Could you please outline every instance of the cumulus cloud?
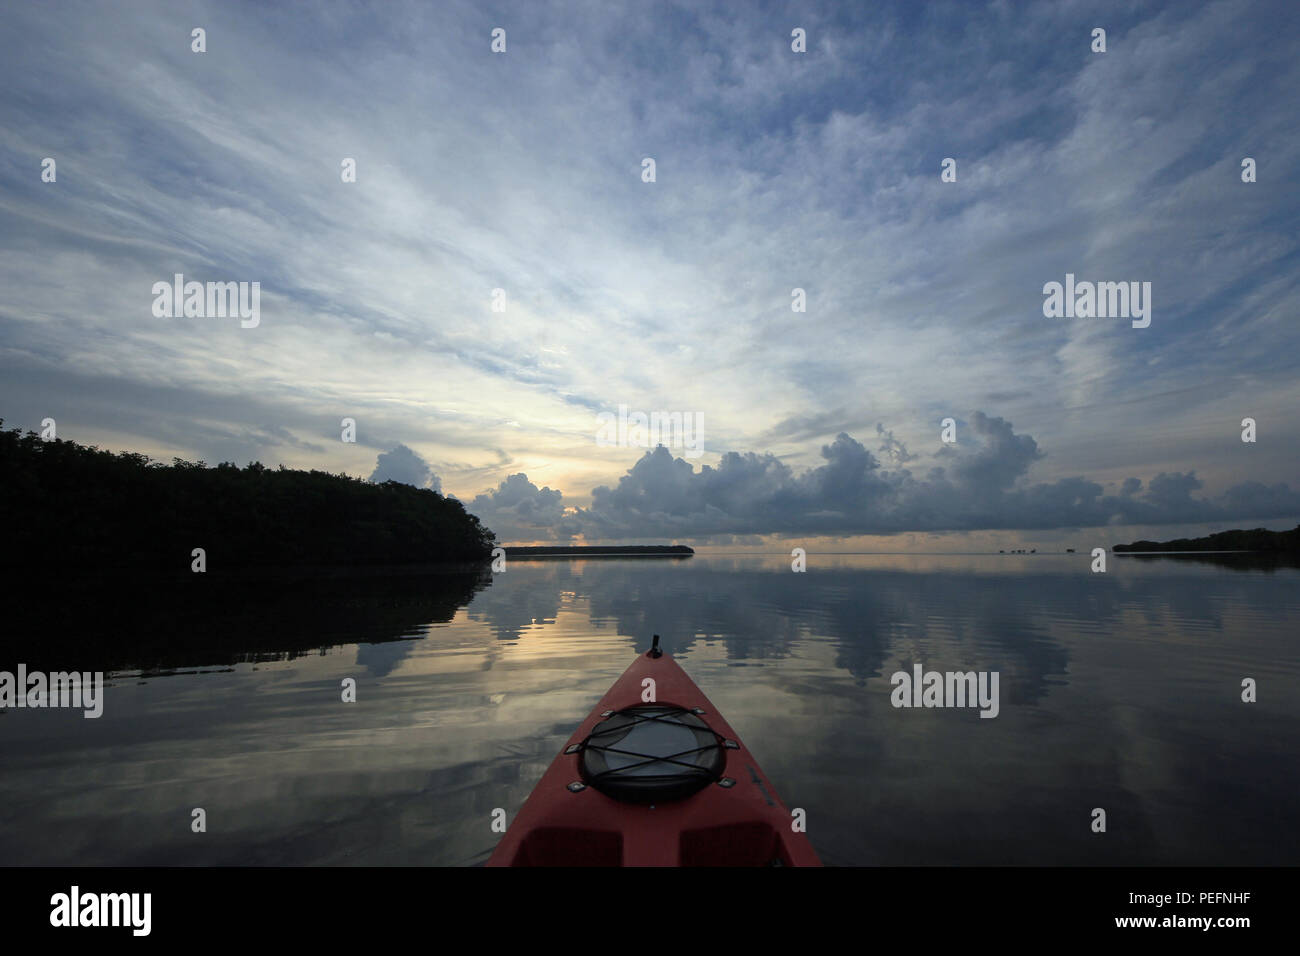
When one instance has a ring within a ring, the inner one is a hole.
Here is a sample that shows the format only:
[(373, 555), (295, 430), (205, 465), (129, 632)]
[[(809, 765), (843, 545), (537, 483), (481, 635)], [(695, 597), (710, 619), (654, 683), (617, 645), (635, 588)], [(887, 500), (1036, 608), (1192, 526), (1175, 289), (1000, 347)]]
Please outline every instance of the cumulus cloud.
[(578, 533), (579, 529), (566, 515), (561, 492), (547, 487), (539, 488), (522, 473), (510, 474), (495, 488), (476, 496), (467, 508), (496, 533), (499, 539), (568, 538)]
[(821, 449), (822, 464), (797, 473), (772, 454), (724, 453), (718, 465), (697, 469), (662, 446), (645, 453), (615, 485), (594, 488), (591, 508), (564, 512), (560, 492), (537, 488), (522, 474), (513, 475), (493, 492), (477, 497), (470, 510), (525, 521), (533, 530), (547, 526), (596, 538), (693, 538), (772, 533), (839, 535), (1170, 524), (1235, 519), (1285, 517), (1300, 514), (1300, 493), (1283, 484), (1268, 487), (1253, 483), (1235, 485), (1217, 497), (1195, 497), (1203, 482), (1192, 472), (1161, 472), (1145, 482), (1130, 476), (1110, 495), (1102, 484), (1079, 475), (1037, 484), (1027, 479), (1031, 465), (1045, 456), (1032, 436), (1016, 433), (1011, 422), (975, 411), (962, 440), (936, 448), (933, 458), (940, 462), (920, 478), (904, 467), (886, 467), (881, 460), (904, 461), (915, 459), (882, 427), (877, 430), (880, 444), (877, 454), (843, 431)]
[(378, 454), (376, 466), (369, 479), (372, 482), (396, 481), (420, 488), (429, 488), (435, 491), (441, 491), (441, 480), (432, 470), (429, 464), (417, 453), (408, 447), (399, 443), (392, 451)]
[(880, 442), (880, 452), (891, 464), (903, 465), (919, 456), (910, 453), (903, 442), (895, 438), (892, 430), (886, 430), (881, 422), (876, 424), (876, 432)]

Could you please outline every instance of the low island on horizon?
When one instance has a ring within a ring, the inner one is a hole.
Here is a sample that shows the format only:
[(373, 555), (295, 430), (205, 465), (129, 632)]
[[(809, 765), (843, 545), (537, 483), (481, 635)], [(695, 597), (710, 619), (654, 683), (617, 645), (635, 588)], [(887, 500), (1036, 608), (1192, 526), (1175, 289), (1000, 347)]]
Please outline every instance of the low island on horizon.
[(1143, 540), (1127, 544), (1115, 544), (1112, 550), (1116, 553), (1205, 552), (1255, 552), (1300, 553), (1300, 524), (1294, 529), (1287, 531), (1272, 531), (1262, 528), (1247, 530), (1237, 529), (1215, 533), (1197, 538), (1183, 538), (1160, 542)]
[(507, 558), (585, 557), (688, 557), (694, 554), (694, 549), (684, 545), (659, 545), (602, 546), (598, 545), (560, 546), (504, 546)]

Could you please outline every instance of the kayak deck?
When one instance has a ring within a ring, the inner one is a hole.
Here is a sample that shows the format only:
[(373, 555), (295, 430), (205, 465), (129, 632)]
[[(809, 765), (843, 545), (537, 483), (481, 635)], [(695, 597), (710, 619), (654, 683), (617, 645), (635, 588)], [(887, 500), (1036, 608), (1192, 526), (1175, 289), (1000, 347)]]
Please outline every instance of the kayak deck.
[(671, 656), (658, 650), (656, 635), (654, 648), (638, 657), (578, 727), (525, 802), (488, 861), (488, 866), (820, 866), (815, 852), (751, 754), (724, 719)]

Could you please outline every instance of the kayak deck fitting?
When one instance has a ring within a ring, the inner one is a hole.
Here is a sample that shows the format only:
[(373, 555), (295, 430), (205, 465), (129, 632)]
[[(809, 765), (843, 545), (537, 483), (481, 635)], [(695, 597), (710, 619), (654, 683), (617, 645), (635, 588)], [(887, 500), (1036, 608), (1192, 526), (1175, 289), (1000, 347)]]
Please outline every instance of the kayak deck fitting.
[(724, 719), (671, 656), (660, 651), (658, 634), (650, 650), (636, 659), (579, 726), (533, 790), (488, 860), (488, 866), (821, 866), (820, 861), (804, 833), (793, 830), (793, 818), (750, 753)]

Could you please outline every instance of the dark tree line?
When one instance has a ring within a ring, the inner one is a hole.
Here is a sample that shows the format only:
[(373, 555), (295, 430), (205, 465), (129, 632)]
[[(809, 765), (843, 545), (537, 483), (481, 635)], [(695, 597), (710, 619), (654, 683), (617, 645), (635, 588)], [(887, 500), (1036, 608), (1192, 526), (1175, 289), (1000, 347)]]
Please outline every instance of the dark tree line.
[(381, 484), (315, 470), (270, 469), (255, 461), (242, 469), (229, 462), (212, 467), (177, 459), (167, 466), (140, 454), (110, 452), (64, 440), (42, 440), (35, 432), (0, 429), (0, 561), (10, 567), (79, 569), (89, 572), (117, 569), (190, 570), (192, 549), (204, 548), (209, 571), (270, 567), (350, 566), (482, 561), (489, 557), (496, 537), (457, 501), (430, 490), (392, 482)]
[(1151, 551), (1244, 551), (1257, 552), (1300, 553), (1300, 525), (1290, 531), (1276, 532), (1260, 528), (1245, 530), (1239, 529), (1215, 533), (1204, 537), (1188, 539), (1184, 538), (1163, 542), (1139, 541), (1126, 545), (1115, 545), (1113, 549), (1116, 553)]
[(683, 545), (634, 545), (630, 546), (512, 546), (505, 549), (508, 558), (543, 557), (553, 556), (576, 557), (599, 557), (603, 556), (618, 557), (687, 557), (694, 554), (694, 549)]

